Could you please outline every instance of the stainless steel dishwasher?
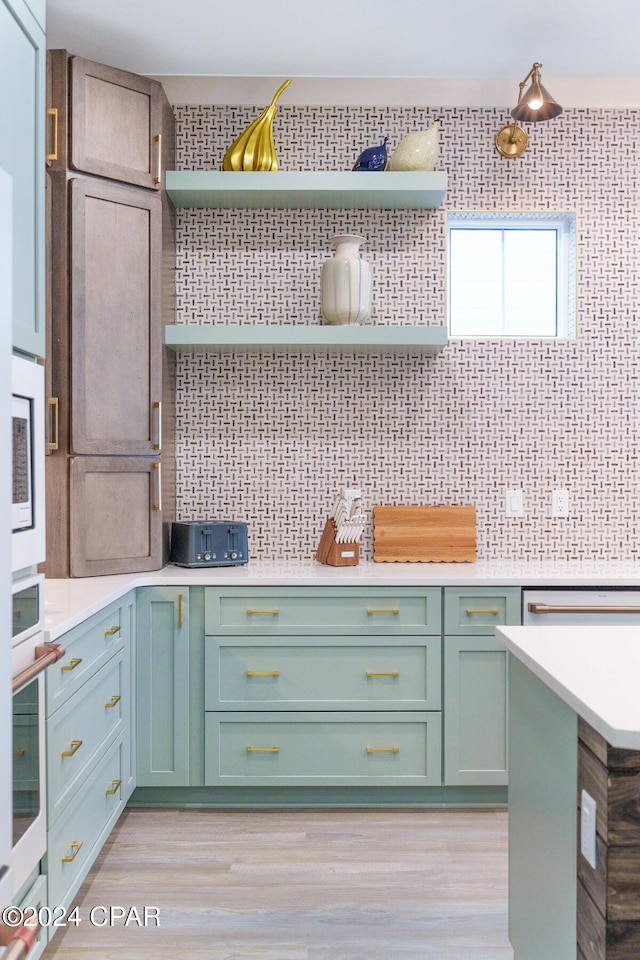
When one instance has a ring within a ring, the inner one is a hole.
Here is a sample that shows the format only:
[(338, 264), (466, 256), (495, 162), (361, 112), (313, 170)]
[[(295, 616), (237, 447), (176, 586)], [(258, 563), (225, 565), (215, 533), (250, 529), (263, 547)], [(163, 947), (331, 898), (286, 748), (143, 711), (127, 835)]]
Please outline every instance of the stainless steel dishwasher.
[(556, 589), (546, 588), (544, 589), (524, 589), (523, 594), (523, 624), (544, 626), (563, 625), (619, 625), (640, 624), (640, 589), (611, 589), (601, 590), (593, 588)]

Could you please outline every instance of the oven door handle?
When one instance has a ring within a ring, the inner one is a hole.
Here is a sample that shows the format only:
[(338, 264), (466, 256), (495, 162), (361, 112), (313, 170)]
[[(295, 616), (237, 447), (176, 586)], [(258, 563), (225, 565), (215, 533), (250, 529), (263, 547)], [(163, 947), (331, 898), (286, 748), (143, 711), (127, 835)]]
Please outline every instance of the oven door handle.
[(49, 666), (58, 661), (61, 657), (65, 655), (65, 648), (60, 644), (46, 643), (35, 647), (36, 658), (31, 664), (12, 678), (12, 691), (14, 694), (20, 689), (35, 678)]
[[(17, 929), (6, 942), (6, 946), (2, 956), (2, 960), (25, 960), (30, 952), (36, 940), (39, 930), (39, 924), (35, 923), (30, 923)], [(0, 935), (0, 944), (5, 942)]]
[(609, 615), (614, 614), (618, 615), (629, 614), (640, 614), (640, 606), (605, 606), (583, 605), (556, 605), (539, 602), (528, 602), (528, 612), (539, 615), (562, 614), (605, 614)]

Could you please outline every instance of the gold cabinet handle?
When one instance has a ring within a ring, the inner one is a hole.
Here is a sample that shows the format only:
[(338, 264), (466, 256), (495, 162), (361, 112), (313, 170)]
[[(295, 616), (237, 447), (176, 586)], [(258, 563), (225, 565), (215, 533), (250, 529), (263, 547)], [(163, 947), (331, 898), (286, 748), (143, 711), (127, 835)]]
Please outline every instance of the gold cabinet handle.
[(152, 449), (159, 452), (162, 447), (162, 418), (161, 409), (162, 405), (160, 401), (156, 401), (152, 405), (153, 418), (155, 422), (153, 428), (153, 435), (156, 439), (152, 445)]
[(109, 630), (105, 631), (105, 637), (111, 637), (118, 633), (121, 629), (120, 625), (113, 625)]
[(111, 702), (105, 703), (105, 708), (109, 709), (110, 708), (114, 708), (118, 703), (121, 699), (121, 695), (115, 695), (111, 697)]
[(246, 677), (277, 677), (281, 674), (279, 670), (269, 671), (258, 671), (246, 670)]
[(49, 397), (48, 400), (49, 409), (51, 414), (51, 428), (50, 435), (52, 438), (48, 443), (48, 448), (51, 452), (59, 449), (59, 401), (57, 397)]
[(246, 753), (278, 753), (280, 749), (278, 745), (268, 748), (258, 748), (251, 746), (246, 746)]
[(399, 677), (399, 671), (383, 672), (378, 673), (374, 672), (366, 671), (366, 678), (395, 678)]
[(83, 740), (72, 740), (70, 745), (72, 750), (62, 752), (61, 755), (63, 757), (70, 757), (74, 755), (83, 744)]
[(179, 593), (177, 601), (177, 625), (178, 629), (182, 629), (183, 625), (183, 594)]
[(466, 614), (470, 616), (477, 615), (499, 615), (501, 611), (497, 608), (479, 609), (467, 608), (465, 611)]
[(158, 184), (161, 183), (162, 175), (162, 134), (155, 135), (154, 141), (157, 145), (157, 169), (156, 176), (154, 179), (154, 183)]
[(257, 609), (247, 608), (246, 612), (248, 616), (249, 615), (270, 615), (274, 616), (279, 614), (279, 609)]
[(154, 503), (152, 509), (156, 512), (162, 512), (162, 488), (161, 465), (159, 461), (153, 462), (153, 468), (157, 473), (157, 496), (156, 503)]
[(21, 749), (19, 750), (13, 751), (13, 756), (16, 757), (21, 757), (25, 755), (25, 749)]
[(112, 785), (112, 789), (105, 790), (105, 795), (109, 796), (115, 794), (118, 790), (121, 785), (122, 781), (118, 779), (119, 780), (111, 780)]
[(47, 115), (52, 118), (52, 122), (53, 132), (51, 141), (52, 149), (46, 156), (47, 161), (58, 161), (58, 112), (57, 108), (52, 107), (47, 109)]
[(366, 749), (367, 754), (377, 754), (386, 753), (397, 754), (400, 752), (400, 748), (396, 746), (389, 748), (374, 748), (367, 746)]
[(62, 857), (61, 859), (63, 863), (69, 863), (73, 861), (79, 852), (82, 846), (83, 846), (83, 842), (71, 842), (71, 848), (73, 852), (70, 856)]
[(366, 611), (368, 615), (369, 614), (392, 614), (397, 615), (401, 612), (399, 608), (370, 608), (368, 607)]
[(71, 658), (68, 664), (61, 666), (61, 671), (73, 671), (78, 665), (82, 663), (82, 658)]

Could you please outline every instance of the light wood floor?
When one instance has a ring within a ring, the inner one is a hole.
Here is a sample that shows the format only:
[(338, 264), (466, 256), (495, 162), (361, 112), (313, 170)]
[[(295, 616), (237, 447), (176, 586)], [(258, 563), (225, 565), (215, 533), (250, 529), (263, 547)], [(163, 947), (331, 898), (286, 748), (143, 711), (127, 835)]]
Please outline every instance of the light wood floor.
[[(60, 931), (43, 955), (50, 960), (212, 960), (512, 960), (507, 934), (507, 813), (499, 810), (346, 810), (221, 811), (217, 810), (135, 811), (125, 812), (78, 895), (81, 926)], [(161, 926), (96, 927), (89, 922), (90, 910), (95, 906), (136, 906), (141, 916), (145, 905), (159, 908)]]

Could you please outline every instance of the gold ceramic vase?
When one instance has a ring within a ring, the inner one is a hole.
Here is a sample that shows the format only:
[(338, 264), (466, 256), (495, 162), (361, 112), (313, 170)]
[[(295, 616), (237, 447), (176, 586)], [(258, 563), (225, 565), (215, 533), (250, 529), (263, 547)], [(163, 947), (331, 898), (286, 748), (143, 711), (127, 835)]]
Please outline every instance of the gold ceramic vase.
[(273, 134), (273, 122), (277, 109), (276, 102), (283, 91), (287, 88), (291, 81), (287, 79), (277, 90), (271, 103), (229, 147), (223, 159), (223, 171), (276, 171), (278, 166)]

